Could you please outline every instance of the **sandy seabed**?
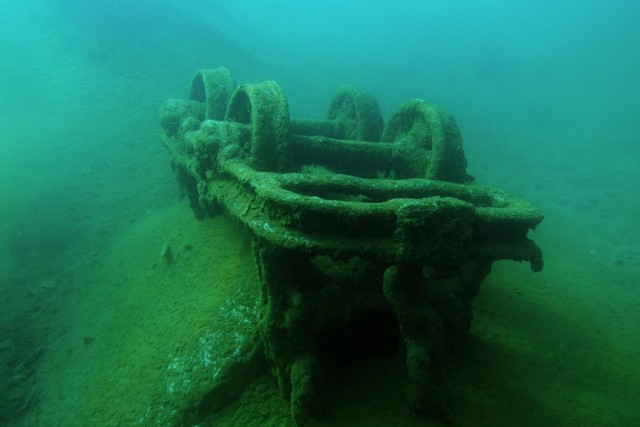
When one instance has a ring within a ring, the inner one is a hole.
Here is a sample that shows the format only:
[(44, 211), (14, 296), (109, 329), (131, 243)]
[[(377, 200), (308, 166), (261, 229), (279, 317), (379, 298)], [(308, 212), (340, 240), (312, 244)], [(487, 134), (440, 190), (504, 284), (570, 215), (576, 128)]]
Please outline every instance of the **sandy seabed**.
[[(100, 251), (75, 254), (63, 270), (32, 271), (12, 281), (22, 289), (13, 296), (16, 304), (28, 304), (31, 310), (15, 321), (11, 339), (19, 346), (28, 344), (18, 332), (29, 334), (29, 344), (42, 351), (30, 380), (36, 390), (19, 417), (6, 425), (28, 426), (33, 425), (156, 425), (163, 402), (167, 400), (170, 361), (196, 350), (202, 336), (234, 326), (221, 314), (229, 300), (258, 291), (249, 236), (225, 215), (196, 222), (186, 202), (175, 203), (131, 221)], [(535, 275), (524, 264), (497, 262), (474, 303), (475, 319), (464, 349), (449, 360), (449, 380), (457, 411), (455, 425), (634, 426), (640, 387), (640, 355), (638, 343), (639, 303), (637, 297), (638, 259), (601, 260), (594, 251), (577, 251), (550, 219), (533, 235), (545, 250), (546, 270)], [(309, 425), (425, 426), (439, 424), (412, 414), (402, 399), (402, 362), (394, 355), (379, 354), (353, 364), (330, 376), (327, 419)], [(242, 397), (217, 415), (215, 425), (245, 426), (288, 425), (288, 409), (273, 379), (266, 375), (250, 385)], [(169, 242), (173, 254), (171, 263), (161, 256), (162, 246)]]

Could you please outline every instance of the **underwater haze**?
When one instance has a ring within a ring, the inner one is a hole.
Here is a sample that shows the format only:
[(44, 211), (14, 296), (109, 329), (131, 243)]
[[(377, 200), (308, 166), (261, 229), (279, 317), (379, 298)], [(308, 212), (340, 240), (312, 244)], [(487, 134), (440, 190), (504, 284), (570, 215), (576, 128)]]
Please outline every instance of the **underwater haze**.
[[(480, 183), (496, 186), (533, 203), (546, 217), (530, 235), (544, 252), (545, 269), (535, 275), (525, 265), (503, 260), (495, 264), (473, 304), (474, 320), (463, 350), (448, 362), (457, 426), (640, 426), (640, 191), (640, 2), (629, 0), (485, 1), (277, 0), (5, 0), (0, 21), (0, 426), (177, 425), (190, 397), (208, 390), (195, 389), (189, 373), (212, 375), (241, 344), (243, 328), (258, 321), (258, 282), (249, 233), (225, 214), (197, 221), (178, 187), (167, 150), (159, 140), (159, 109), (168, 98), (186, 98), (195, 70), (227, 66), (237, 83), (276, 80), (286, 94), (291, 117), (324, 118), (331, 97), (342, 84), (352, 84), (377, 97), (385, 123), (407, 99), (422, 98), (451, 112), (460, 128), (469, 172)], [(395, 361), (373, 356), (355, 363), (329, 379), (327, 417), (309, 422), (314, 426), (437, 426), (436, 420), (413, 414), (403, 399)], [(264, 374), (210, 420), (216, 426), (293, 426), (276, 380)]]

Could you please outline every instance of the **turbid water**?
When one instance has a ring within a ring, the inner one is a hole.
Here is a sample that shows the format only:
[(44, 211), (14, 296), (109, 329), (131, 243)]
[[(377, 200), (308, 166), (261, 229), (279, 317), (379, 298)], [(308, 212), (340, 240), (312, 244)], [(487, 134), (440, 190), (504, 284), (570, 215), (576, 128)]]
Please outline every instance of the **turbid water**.
[[(386, 120), (408, 98), (423, 97), (453, 113), (462, 131), (470, 172), (480, 182), (498, 186), (534, 203), (546, 216), (532, 236), (545, 252), (545, 269), (535, 275), (524, 264), (497, 262), (474, 302), (475, 316), (466, 347), (449, 361), (449, 377), (456, 407), (456, 426), (634, 426), (640, 424), (640, 232), (638, 228), (640, 171), (637, 116), (640, 110), (638, 6), (633, 2), (562, 1), (550, 6), (531, 2), (479, 4), (461, 1), (446, 5), (412, 1), (386, 6), (365, 2), (217, 2), (28, 0), (3, 5), (0, 30), (0, 255), (0, 424), (9, 426), (170, 425), (172, 416), (166, 403), (184, 386), (183, 366), (210, 369), (206, 357), (232, 351), (215, 344), (233, 341), (233, 329), (255, 319), (256, 276), (249, 235), (224, 214), (198, 222), (179, 193), (166, 151), (158, 139), (158, 110), (164, 99), (185, 97), (194, 70), (225, 65), (240, 83), (276, 79), (287, 94), (292, 116), (321, 117), (333, 92), (346, 82), (376, 94)], [(427, 426), (439, 423), (412, 413), (402, 398), (401, 361), (393, 355), (374, 354), (330, 376), (327, 417), (311, 426)], [(265, 374), (215, 417), (215, 426), (289, 426), (289, 409), (271, 376)], [(171, 246), (172, 262), (161, 255)]]

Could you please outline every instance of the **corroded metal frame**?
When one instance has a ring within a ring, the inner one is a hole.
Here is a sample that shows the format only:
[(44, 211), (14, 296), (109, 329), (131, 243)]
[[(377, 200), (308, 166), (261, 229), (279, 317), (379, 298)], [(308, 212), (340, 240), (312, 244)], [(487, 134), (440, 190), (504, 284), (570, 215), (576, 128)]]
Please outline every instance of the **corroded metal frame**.
[(171, 154), (171, 164), (198, 218), (225, 211), (255, 235), (254, 251), (261, 287), (262, 312), (257, 332), (263, 352), (286, 399), (290, 402), (292, 417), (300, 425), (322, 414), (322, 387), (325, 368), (339, 358), (337, 354), (353, 352), (364, 334), (375, 341), (375, 325), (384, 318), (404, 344), (408, 401), (415, 410), (449, 419), (450, 409), (445, 386), (445, 363), (447, 351), (458, 343), (471, 326), (471, 302), (495, 260), (506, 259), (529, 262), (534, 272), (543, 269), (541, 250), (526, 234), (542, 220), (542, 215), (528, 203), (494, 187), (477, 184), (467, 173), (460, 133), (452, 115), (421, 100), (408, 100), (384, 127), (376, 99), (351, 87), (343, 87), (332, 100), (326, 120), (292, 120), (281, 88), (273, 81), (236, 86), (227, 69), (198, 70), (193, 81), (189, 100), (167, 100), (161, 111), (161, 137)]

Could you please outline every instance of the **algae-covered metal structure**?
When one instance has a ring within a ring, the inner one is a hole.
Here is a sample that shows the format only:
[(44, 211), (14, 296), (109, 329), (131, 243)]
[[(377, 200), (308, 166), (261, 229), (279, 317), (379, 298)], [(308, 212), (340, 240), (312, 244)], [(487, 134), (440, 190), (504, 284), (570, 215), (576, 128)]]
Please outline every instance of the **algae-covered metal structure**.
[(468, 331), (472, 317), (471, 302), (495, 260), (528, 261), (534, 272), (543, 269), (541, 249), (526, 235), (542, 221), (542, 215), (530, 204), (496, 188), (476, 183), (467, 173), (460, 132), (451, 114), (420, 99), (409, 100), (384, 124), (376, 98), (351, 86), (342, 87), (330, 102), (326, 120), (291, 119), (286, 97), (276, 81), (236, 85), (227, 68), (196, 71), (188, 99), (169, 99), (161, 109), (161, 137), (170, 153), (172, 166), (197, 218), (226, 212), (252, 233), (254, 254), (259, 277), (260, 319), (257, 326), (258, 355), (244, 356), (238, 366), (230, 367), (224, 381), (212, 381), (212, 392), (203, 398), (201, 410), (218, 407), (214, 397), (238, 393), (233, 376), (242, 376), (266, 360), (290, 408), (294, 421), (301, 426), (311, 417), (321, 417), (324, 404), (323, 384), (330, 367), (375, 348), (380, 341), (400, 340), (405, 361), (408, 403), (417, 411), (448, 419), (452, 415), (444, 379), (446, 358)]

